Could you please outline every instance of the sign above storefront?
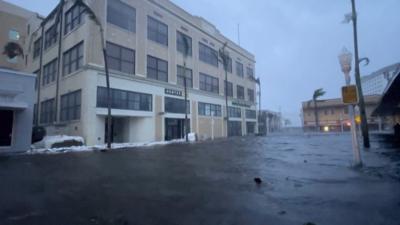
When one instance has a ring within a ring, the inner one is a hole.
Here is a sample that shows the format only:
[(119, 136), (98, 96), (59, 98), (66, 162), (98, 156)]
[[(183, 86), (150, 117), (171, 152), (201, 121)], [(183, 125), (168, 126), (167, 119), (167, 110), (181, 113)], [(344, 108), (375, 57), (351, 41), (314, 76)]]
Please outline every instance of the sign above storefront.
[(183, 96), (182, 91), (178, 90), (170, 89), (165, 89), (165, 94), (169, 95), (178, 96)]
[(232, 105), (245, 107), (249, 108), (253, 105), (243, 100), (233, 100), (232, 103)]

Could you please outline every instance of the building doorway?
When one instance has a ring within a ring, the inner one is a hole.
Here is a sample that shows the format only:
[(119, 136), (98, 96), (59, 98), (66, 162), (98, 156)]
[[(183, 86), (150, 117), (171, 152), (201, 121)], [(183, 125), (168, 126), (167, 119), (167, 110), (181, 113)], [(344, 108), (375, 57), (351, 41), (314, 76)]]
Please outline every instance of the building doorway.
[(13, 127), (14, 113), (12, 110), (0, 110), (0, 147), (6, 147), (11, 146), (12, 140)]
[(246, 125), (247, 135), (255, 134), (256, 122), (247, 122)]
[(242, 123), (239, 121), (229, 121), (228, 126), (228, 136), (231, 137), (238, 136), (242, 136)]
[[(111, 142), (114, 143), (125, 143), (129, 142), (127, 136), (129, 133), (128, 129), (129, 127), (129, 121), (127, 118), (119, 117), (112, 117), (111, 122)], [(108, 139), (107, 140), (108, 123), (107, 116), (105, 119), (105, 136), (104, 138), (106, 144)]]
[[(178, 139), (183, 139), (185, 136), (185, 130), (184, 126), (185, 122), (185, 119), (176, 119), (166, 118), (165, 121), (165, 139), (166, 141)], [(190, 132), (190, 121), (188, 118), (188, 129)]]

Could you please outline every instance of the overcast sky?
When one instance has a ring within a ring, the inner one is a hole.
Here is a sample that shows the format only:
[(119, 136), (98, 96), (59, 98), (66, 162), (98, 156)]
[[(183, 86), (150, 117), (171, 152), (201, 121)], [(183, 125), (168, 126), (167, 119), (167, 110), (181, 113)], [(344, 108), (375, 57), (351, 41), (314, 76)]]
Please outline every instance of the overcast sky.
[[(314, 90), (318, 88), (324, 88), (327, 92), (325, 98), (333, 98), (340, 97), (340, 88), (345, 82), (339, 66), (337, 56), (345, 45), (353, 53), (352, 25), (342, 23), (345, 14), (351, 12), (351, 5), (350, 0), (267, 0), (172, 0), (178, 5), (192, 14), (201, 16), (215, 25), (226, 36), (237, 43), (238, 37), (237, 23), (240, 23), (240, 37), (241, 45), (256, 56), (256, 75), (261, 77), (262, 87), (262, 107), (277, 111), (281, 110), (285, 117), (289, 118), (295, 125), (300, 125), (300, 116), (301, 102), (310, 99)], [(366, 67), (361, 67), (362, 74), (366, 75), (380, 68), (400, 61), (400, 0), (357, 0), (357, 4), (359, 19), (359, 45), (361, 57), (370, 57), (371, 63)], [(47, 15), (59, 0), (7, 0), (7, 1), (37, 12), (43, 15)]]

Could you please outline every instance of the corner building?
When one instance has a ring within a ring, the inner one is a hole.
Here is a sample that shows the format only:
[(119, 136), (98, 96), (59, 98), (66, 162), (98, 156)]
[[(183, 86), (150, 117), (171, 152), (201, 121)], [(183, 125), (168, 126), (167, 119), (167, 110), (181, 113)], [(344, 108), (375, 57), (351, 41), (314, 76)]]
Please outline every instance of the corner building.
[[(96, 14), (104, 28), (110, 73), (110, 85), (112, 89), (112, 123), (113, 143), (158, 141), (182, 138), (184, 134), (185, 103), (184, 99), (183, 76), (187, 76), (190, 131), (196, 133), (202, 139), (251, 134), (257, 132), (255, 65), (254, 56), (223, 36), (213, 25), (201, 18), (191, 15), (169, 1), (139, 0), (97, 0), (87, 2)], [(83, 8), (73, 5), (73, 1), (66, 1), (62, 11), (61, 27), (55, 23), (56, 8), (44, 26), (38, 28), (31, 36), (32, 44), (29, 48), (28, 71), (38, 74), (36, 89), (36, 123), (46, 127), (49, 134), (59, 134), (78, 135), (84, 137), (88, 145), (103, 144), (106, 140), (106, 117), (107, 113), (106, 90), (106, 81), (99, 28), (89, 17)], [(222, 63), (218, 59), (218, 50), (226, 43), (231, 58), (228, 69), (229, 123), (229, 132), (226, 128), (225, 91), (225, 74)], [(189, 40), (189, 56), (186, 61), (187, 68), (184, 72), (183, 39)]]

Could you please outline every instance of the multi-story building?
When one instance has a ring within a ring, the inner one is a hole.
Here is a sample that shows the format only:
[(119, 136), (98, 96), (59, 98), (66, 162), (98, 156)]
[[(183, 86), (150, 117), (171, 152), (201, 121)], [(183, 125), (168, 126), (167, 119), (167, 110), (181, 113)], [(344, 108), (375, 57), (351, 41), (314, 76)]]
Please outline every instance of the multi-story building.
[[(319, 130), (332, 131), (346, 131), (350, 130), (350, 122), (348, 112), (348, 106), (342, 103), (342, 99), (329, 99), (325, 100), (317, 100), (317, 110), (319, 122)], [(377, 106), (380, 99), (380, 95), (373, 95), (371, 96), (365, 96), (365, 101), (367, 118), (370, 130), (377, 130), (381, 131), (385, 129), (389, 129), (391, 125), (391, 118), (387, 117), (376, 117), (372, 116), (372, 112), (374, 111)], [(311, 100), (302, 103), (303, 127), (305, 131), (314, 131), (316, 126), (314, 102)]]
[(364, 95), (382, 95), (395, 75), (400, 72), (400, 63), (397, 63), (383, 68), (369, 75), (365, 76), (362, 77), (361, 80), (363, 92)]
[(282, 127), (282, 116), (280, 112), (276, 112), (268, 110), (261, 110), (260, 114), (259, 115), (259, 133), (264, 134), (264, 135), (267, 134), (275, 132), (281, 131)]
[[(243, 135), (257, 132), (257, 120), (255, 92), (255, 57), (250, 53), (225, 37), (211, 24), (202, 18), (191, 15), (169, 1), (139, 0), (97, 0), (87, 2), (96, 15), (104, 29), (112, 95), (112, 125), (113, 141), (119, 143), (169, 140), (183, 137), (183, 129), (186, 103), (189, 107), (190, 131), (197, 133), (199, 138), (222, 137), (229, 135)], [(33, 43), (29, 53), (27, 70), (38, 74), (36, 117), (36, 123), (45, 126), (49, 134), (65, 134), (83, 136), (89, 145), (105, 143), (107, 106), (106, 97), (106, 81), (99, 26), (95, 24), (82, 6), (74, 5), (75, 1), (67, 0), (63, 7), (58, 6), (45, 21), (42, 27), (35, 30), (30, 37)], [(230, 57), (228, 71), (227, 94), (229, 98), (229, 132), (227, 126), (225, 104), (225, 77), (223, 67), (218, 56), (218, 50), (226, 43)], [(189, 56), (186, 60), (186, 72), (183, 67), (185, 59), (183, 55), (184, 39), (189, 43)], [(185, 103), (183, 95), (183, 76), (187, 76), (188, 92), (188, 102)]]
[[(2, 52), (7, 43), (15, 43), (21, 46), (21, 48), (24, 48), (28, 41), (28, 37), (31, 31), (31, 27), (27, 25), (29, 21), (39, 20), (39, 16), (35, 13), (24, 9), (4, 1), (0, 0), (0, 19), (1, 23), (0, 30), (0, 47)], [(0, 54), (0, 68), (4, 68), (14, 70), (18, 70), (20, 71), (24, 69), (26, 65), (26, 57), (21, 56), (17, 56), (13, 58), (10, 58), (4, 54)]]

